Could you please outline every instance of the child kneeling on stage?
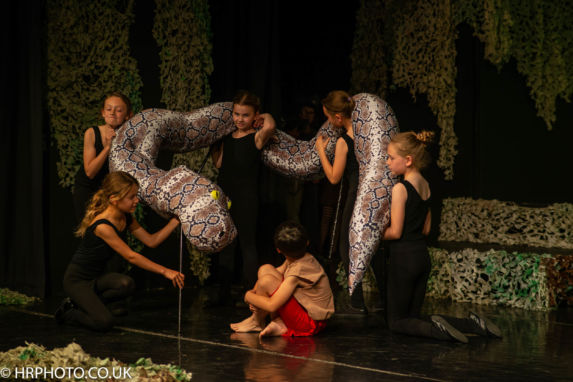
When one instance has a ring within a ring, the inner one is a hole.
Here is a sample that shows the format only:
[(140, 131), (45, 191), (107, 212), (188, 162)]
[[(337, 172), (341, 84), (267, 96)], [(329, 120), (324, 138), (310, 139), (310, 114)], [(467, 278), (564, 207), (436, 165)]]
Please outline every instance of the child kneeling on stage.
[[(258, 271), (258, 280), (253, 290), (248, 291), (245, 295), (245, 302), (249, 304), (252, 315), (240, 322), (231, 324), (231, 328), (236, 332), (260, 332), (260, 336), (312, 336), (321, 331), (326, 325), (326, 320), (331, 317), (334, 312), (334, 301), (328, 278), (324, 270), (317, 260), (311, 254), (306, 252), (308, 237), (303, 227), (299, 223), (289, 221), (281, 224), (276, 230), (274, 236), (274, 243), (278, 252), (285, 256), (285, 262), (276, 268), (269, 264), (262, 265)], [(265, 326), (266, 318), (270, 313), (271, 319), (269, 324)]]

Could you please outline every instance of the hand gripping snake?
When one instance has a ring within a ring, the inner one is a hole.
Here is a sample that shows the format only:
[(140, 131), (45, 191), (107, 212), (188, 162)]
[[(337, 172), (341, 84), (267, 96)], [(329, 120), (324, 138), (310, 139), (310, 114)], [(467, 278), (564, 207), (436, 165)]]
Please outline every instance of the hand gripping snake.
[[(117, 130), (110, 153), (110, 171), (127, 171), (140, 182), (140, 198), (161, 215), (178, 215), (185, 236), (200, 250), (209, 252), (219, 251), (231, 242), (237, 234), (227, 209), (228, 200), (220, 188), (209, 180), (182, 166), (166, 171), (156, 168), (155, 161), (160, 150), (179, 152), (191, 151), (210, 145), (235, 130), (232, 119), (232, 103), (225, 102), (215, 104), (187, 113), (156, 109), (149, 109), (137, 114)], [(357, 283), (361, 281), (368, 265), (379, 244), (383, 230), (389, 222), (390, 191), (396, 180), (386, 167), (387, 146), (392, 136), (398, 132), (398, 126), (394, 113), (388, 104), (375, 95), (362, 93), (354, 96), (356, 107), (352, 115), (355, 141), (355, 151), (359, 166), (359, 185), (349, 232), (350, 249), (349, 292), (353, 291)], [(264, 147), (262, 155), (263, 163), (283, 175), (305, 179), (321, 178), (322, 168), (315, 146), (316, 137), (309, 141), (297, 140), (282, 131), (277, 130), (274, 138)], [(324, 135), (330, 138), (325, 152), (332, 158), (336, 140), (342, 133), (327, 122), (322, 125), (317, 135)]]

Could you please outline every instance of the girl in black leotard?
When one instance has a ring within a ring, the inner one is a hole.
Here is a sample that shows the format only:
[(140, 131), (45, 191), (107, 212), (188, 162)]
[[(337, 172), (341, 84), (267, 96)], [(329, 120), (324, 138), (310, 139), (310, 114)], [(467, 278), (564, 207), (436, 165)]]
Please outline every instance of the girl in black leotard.
[(462, 332), (501, 337), (501, 332), (495, 324), (485, 317), (470, 312), (468, 319), (433, 315), (428, 319), (423, 319), (420, 315), (431, 265), (425, 239), (430, 231), (431, 215), (429, 204), (431, 194), (429, 184), (419, 171), (429, 163), (429, 156), (425, 147), (433, 138), (433, 132), (422, 132), (418, 134), (409, 132), (396, 135), (388, 146), (387, 165), (394, 175), (403, 176), (403, 180), (392, 188), (391, 215), (391, 224), (384, 232), (383, 239), (391, 240), (387, 288), (387, 323), (393, 332), (427, 337), (443, 340), (455, 340), (465, 343), (469, 342)]
[(73, 197), (74, 201), (74, 207), (77, 223), (80, 223), (84, 215), (87, 204), (91, 198), (100, 187), (105, 176), (109, 173), (108, 162), (108, 157), (112, 139), (115, 135), (115, 130), (130, 118), (133, 114), (129, 98), (121, 93), (114, 92), (106, 95), (102, 106), (101, 114), (105, 121), (104, 125), (92, 127), (86, 130), (84, 135), (83, 156), (83, 164), (79, 169), (76, 175), (75, 180)]
[(243, 261), (242, 274), (244, 286), (247, 290), (251, 289), (257, 281), (258, 255), (256, 247), (256, 231), (257, 227), (260, 151), (275, 132), (275, 122), (271, 114), (259, 114), (260, 102), (257, 96), (247, 91), (242, 90), (238, 92), (233, 101), (233, 121), (237, 129), (232, 133), (223, 138), (222, 143), (212, 148), (212, 158), (215, 165), (219, 170), (218, 183), (231, 201), (230, 213), (238, 232), (238, 238), (219, 253), (218, 275), (220, 290), (217, 303), (224, 303), (230, 302), (230, 289), (235, 266), (235, 249), (238, 243)]
[[(332, 165), (325, 153), (325, 148), (328, 141), (321, 136), (317, 137), (316, 146), (324, 172), (330, 183), (337, 184), (344, 178), (344, 186), (347, 190), (347, 195), (344, 205), (340, 226), (339, 253), (346, 272), (349, 268), (349, 228), (357, 192), (359, 175), (359, 166), (354, 151), (354, 135), (352, 123), (352, 113), (355, 107), (355, 102), (346, 92), (338, 90), (329, 93), (326, 98), (322, 100), (324, 114), (332, 125), (343, 130), (342, 136), (337, 140), (334, 159)], [(363, 295), (362, 283), (358, 283), (350, 301), (350, 305), (338, 313), (354, 313), (363, 314), (367, 313)]]
[(58, 323), (78, 324), (96, 330), (107, 330), (113, 326), (113, 316), (106, 304), (123, 299), (134, 291), (134, 280), (126, 275), (105, 270), (107, 262), (116, 252), (131, 263), (146, 270), (160, 274), (172, 281), (174, 286), (182, 288), (184, 284), (184, 275), (176, 271), (164, 267), (131, 250), (124, 240), (127, 229), (146, 246), (155, 247), (164, 241), (179, 224), (178, 219), (174, 217), (161, 229), (153, 234), (148, 233), (132, 216), (139, 200), (137, 194), (139, 186), (137, 180), (125, 172), (114, 172), (107, 175), (104, 179), (102, 188), (93, 196), (76, 234), (83, 238), (80, 246), (75, 253), (65, 273), (63, 282), (64, 290), (69, 297), (64, 300), (56, 312), (55, 317)]

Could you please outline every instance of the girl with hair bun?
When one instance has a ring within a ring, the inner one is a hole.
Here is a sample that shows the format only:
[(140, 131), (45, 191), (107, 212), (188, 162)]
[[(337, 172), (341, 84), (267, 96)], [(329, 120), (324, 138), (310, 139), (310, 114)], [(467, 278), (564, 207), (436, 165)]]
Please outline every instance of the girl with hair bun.
[(421, 309), (425, 296), (427, 281), (432, 267), (425, 239), (430, 232), (431, 224), (430, 199), (431, 193), (429, 184), (419, 171), (429, 165), (430, 157), (427, 151), (427, 145), (433, 141), (434, 132), (423, 131), (419, 133), (407, 132), (397, 134), (388, 145), (388, 155), (387, 164), (392, 173), (404, 178), (392, 188), (390, 224), (383, 233), (383, 239), (391, 241), (389, 245), (390, 253), (388, 268), (387, 295), (387, 322), (391, 331), (406, 334), (467, 343), (469, 339), (462, 333), (471, 333), (501, 338), (501, 330), (487, 318), (471, 312), (467, 318), (459, 318), (433, 315), (428, 319), (421, 318)]
[(164, 241), (179, 224), (178, 219), (174, 217), (160, 230), (152, 234), (148, 233), (132, 216), (139, 201), (137, 195), (139, 187), (137, 180), (126, 172), (112, 172), (105, 177), (101, 189), (97, 191), (90, 201), (83, 219), (76, 233), (83, 240), (73, 256), (64, 276), (63, 284), (65, 293), (69, 296), (61, 304), (55, 313), (55, 319), (60, 324), (66, 323), (84, 326), (94, 330), (106, 331), (113, 326), (113, 315), (109, 308), (110, 303), (121, 301), (134, 292), (134, 280), (129, 276), (115, 272), (106, 272), (106, 265), (109, 259), (118, 254), (131, 263), (143, 269), (159, 274), (172, 281), (173, 285), (180, 288), (184, 287), (184, 274), (160, 265), (133, 251), (125, 242), (125, 236), (128, 230), (146, 246), (155, 247)]

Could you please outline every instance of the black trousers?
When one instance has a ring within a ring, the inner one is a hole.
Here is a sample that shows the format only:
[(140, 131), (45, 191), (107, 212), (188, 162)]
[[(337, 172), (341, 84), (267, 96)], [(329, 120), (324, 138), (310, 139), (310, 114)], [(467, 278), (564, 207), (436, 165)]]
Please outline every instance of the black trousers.
[[(347, 276), (349, 272), (349, 265), (350, 261), (349, 256), (349, 249), (350, 245), (349, 240), (350, 222), (352, 215), (357, 193), (357, 184), (352, 184), (345, 179), (343, 179), (344, 185), (342, 186), (347, 187), (347, 195), (345, 200), (340, 224), (339, 249), (339, 254)], [(351, 305), (355, 307), (360, 308), (365, 306), (363, 294), (362, 281), (356, 287), (351, 297)]]
[[(428, 317), (421, 317), (421, 309), (425, 296), (427, 283), (431, 268), (431, 262), (425, 241), (397, 242), (390, 244), (390, 255), (388, 267), (387, 296), (387, 322), (391, 331), (404, 334), (445, 340), (450, 338), (437, 329)], [(479, 330), (470, 318), (459, 318), (442, 315), (450, 324), (462, 332), (479, 334)]]
[(241, 252), (242, 258), (242, 283), (246, 289), (250, 289), (256, 284), (259, 263), (256, 240), (257, 234), (258, 200), (254, 194), (244, 194), (233, 199), (230, 213), (238, 232), (237, 238), (219, 253), (218, 270), (218, 279), (221, 286), (221, 293), (229, 293), (235, 270), (235, 253), (238, 245)]
[(82, 267), (76, 264), (70, 264), (65, 273), (63, 283), (64, 290), (74, 303), (76, 307), (65, 314), (63, 318), (66, 323), (74, 324), (84, 326), (94, 330), (102, 331), (109, 330), (113, 325), (113, 316), (108, 308), (106, 304), (121, 300), (133, 294), (135, 287), (134, 279), (126, 275), (112, 272), (103, 274), (95, 279), (88, 277)]

